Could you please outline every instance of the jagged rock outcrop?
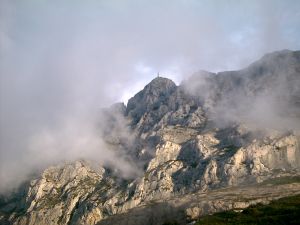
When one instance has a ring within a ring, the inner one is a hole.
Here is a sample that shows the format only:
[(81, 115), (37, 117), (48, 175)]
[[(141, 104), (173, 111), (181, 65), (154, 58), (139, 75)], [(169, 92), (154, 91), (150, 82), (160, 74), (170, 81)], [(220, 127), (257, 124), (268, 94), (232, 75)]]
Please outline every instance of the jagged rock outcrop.
[[(1, 197), (0, 206), (0, 224), (121, 224), (122, 220), (126, 224), (157, 224), (172, 218), (172, 213), (182, 223), (187, 219), (195, 219), (203, 214), (234, 208), (243, 208), (253, 203), (266, 202), (273, 198), (300, 192), (299, 182), (300, 170), (300, 107), (300, 52), (282, 51), (267, 55), (243, 70), (218, 73), (201, 72), (178, 86), (171, 80), (160, 77), (154, 79), (141, 91), (129, 100), (127, 107), (122, 102), (102, 111), (100, 124), (99, 135), (113, 151), (121, 152), (125, 159), (136, 164), (136, 168), (140, 168), (140, 176), (127, 178), (122, 177), (115, 168), (83, 160), (65, 163), (47, 169), (39, 176), (20, 187), (20, 190)], [(266, 183), (275, 179), (280, 182), (288, 180), (281, 188), (285, 188), (284, 192), (273, 183), (271, 188)], [(269, 106), (265, 117), (261, 117), (258, 105), (264, 110)], [(263, 121), (272, 122), (275, 126), (269, 127)], [(263, 106), (258, 104), (262, 100), (268, 99)], [(154, 212), (158, 212), (157, 218), (153, 218)], [(254, 192), (258, 187), (260, 195)], [(139, 216), (136, 220), (131, 216)], [(246, 194), (251, 197), (245, 199)]]

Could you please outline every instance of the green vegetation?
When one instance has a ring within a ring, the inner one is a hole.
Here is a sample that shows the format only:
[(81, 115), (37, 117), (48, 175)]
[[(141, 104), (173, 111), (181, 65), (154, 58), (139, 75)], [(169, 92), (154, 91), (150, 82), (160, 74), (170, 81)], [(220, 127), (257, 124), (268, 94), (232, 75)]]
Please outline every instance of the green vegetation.
[(241, 212), (230, 211), (217, 213), (215, 214), (202, 217), (195, 225), (228, 225), (226, 224), (233, 225), (281, 225), (300, 224), (300, 194), (295, 196), (288, 197), (273, 201), (267, 205), (258, 204), (258, 205), (248, 207)]
[(176, 221), (168, 221), (164, 223), (162, 224), (164, 225), (178, 225), (180, 224)]
[(278, 185), (294, 183), (300, 183), (300, 176), (288, 176), (284, 177), (280, 177), (267, 180), (264, 181), (260, 184), (263, 185), (270, 184), (274, 185)]

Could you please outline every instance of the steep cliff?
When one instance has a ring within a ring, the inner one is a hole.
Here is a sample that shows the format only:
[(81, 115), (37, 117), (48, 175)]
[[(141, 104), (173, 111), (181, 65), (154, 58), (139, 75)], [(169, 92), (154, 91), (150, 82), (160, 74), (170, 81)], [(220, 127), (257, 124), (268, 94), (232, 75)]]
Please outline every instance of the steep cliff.
[(108, 165), (100, 165), (96, 162), (81, 160), (61, 164), (46, 169), (42, 174), (24, 184), (16, 191), (0, 198), (0, 224), (123, 224), (153, 224), (159, 224), (174, 216), (182, 223), (208, 213), (235, 208), (243, 208), (258, 202), (267, 202), (274, 198), (300, 193), (299, 177), (300, 172), (300, 53), (285, 50), (267, 55), (244, 70), (218, 73), (199, 72), (178, 86), (171, 80), (160, 77), (154, 79), (141, 91), (128, 101), (127, 107), (123, 104), (117, 104), (101, 112), (101, 117), (99, 135), (113, 151), (121, 152), (130, 163), (135, 163), (139, 176), (121, 176), (118, 170)]

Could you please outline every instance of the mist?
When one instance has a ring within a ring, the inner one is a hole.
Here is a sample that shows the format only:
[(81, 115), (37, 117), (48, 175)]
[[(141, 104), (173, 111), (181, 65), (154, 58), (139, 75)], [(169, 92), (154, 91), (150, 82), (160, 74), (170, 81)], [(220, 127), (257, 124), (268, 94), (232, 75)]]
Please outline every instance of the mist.
[[(118, 101), (126, 101), (159, 73), (163, 76), (170, 78), (177, 83), (199, 69), (203, 69), (214, 72), (239, 69), (244, 67), (267, 52), (282, 49), (300, 49), (299, 37), (300, 5), (299, 1), (195, 1), (129, 1), (70, 1), (0, 0), (0, 186), (0, 192), (14, 188), (35, 170), (44, 168), (53, 163), (80, 158), (94, 159), (103, 164), (124, 165), (119, 169), (126, 176), (137, 176), (137, 168), (127, 157), (111, 150), (98, 135), (96, 125), (101, 118), (100, 110)], [(127, 124), (120, 124), (125, 134)]]
[(242, 70), (213, 73), (202, 71), (196, 73), (182, 83), (185, 91), (201, 100), (203, 106), (206, 110), (209, 118), (215, 123), (217, 127), (222, 128), (238, 124), (245, 126), (252, 131), (265, 131), (267, 135), (274, 130), (285, 133), (291, 131), (300, 132), (300, 81), (299, 77), (300, 65), (300, 51), (295, 51), (283, 50), (267, 54)]

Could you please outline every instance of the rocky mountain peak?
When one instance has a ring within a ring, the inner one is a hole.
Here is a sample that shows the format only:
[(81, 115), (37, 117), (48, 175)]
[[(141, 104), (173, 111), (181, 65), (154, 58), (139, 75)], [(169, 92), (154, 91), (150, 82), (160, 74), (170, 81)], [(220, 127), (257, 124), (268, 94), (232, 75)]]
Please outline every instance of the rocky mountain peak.
[[(121, 177), (118, 167), (86, 161), (72, 162), (48, 168), (38, 177), (28, 182), (26, 188), (11, 197), (0, 197), (0, 224), (26, 225), (105, 224), (145, 224), (154, 225), (163, 223), (174, 218), (182, 224), (194, 221), (200, 216), (230, 209), (241, 209), (254, 204), (293, 194), (300, 193), (300, 138), (299, 134), (300, 108), (300, 52), (282, 51), (267, 55), (243, 70), (222, 72), (217, 74), (201, 71), (179, 86), (169, 79), (161, 77), (155, 78), (133, 97), (129, 100), (127, 107), (122, 103), (117, 103), (102, 111), (101, 137), (108, 152), (114, 152), (141, 173), (129, 178)], [(278, 125), (273, 128), (268, 125)]]
[(300, 51), (293, 51), (286, 49), (278, 51), (277, 51), (265, 54), (261, 59), (262, 60), (266, 60), (266, 59), (270, 60), (274, 60), (282, 58), (293, 57), (297, 56), (297, 55), (299, 56)]
[(161, 77), (157, 77), (153, 79), (149, 84), (145, 86), (145, 89), (149, 89), (163, 91), (163, 90), (168, 91), (168, 90), (173, 88), (176, 87), (176, 84), (171, 80), (167, 78)]
[(177, 87), (175, 83), (171, 80), (167, 78), (160, 77), (156, 77), (158, 78), (153, 79), (149, 84), (145, 86), (143, 90), (137, 93), (133, 98), (129, 99), (127, 106), (127, 115), (128, 115), (133, 118), (134, 123), (137, 123), (145, 112), (154, 110), (158, 108), (165, 103), (166, 99), (175, 91)]
[(259, 79), (263, 75), (266, 77), (272, 77), (270, 78), (279, 77), (285, 77), (289, 79), (291, 78), (290, 76), (298, 75), (299, 70), (300, 68), (299, 64), (300, 60), (300, 51), (280, 50), (282, 51), (278, 51), (266, 54), (260, 59), (249, 65), (249, 66), (240, 72), (252, 75), (251, 79)]
[(155, 101), (162, 96), (168, 95), (169, 94), (173, 92), (176, 88), (176, 84), (171, 80), (167, 78), (159, 77), (154, 78), (150, 83), (145, 86), (143, 90), (139, 92), (133, 97), (128, 101), (128, 106), (129, 110), (133, 107), (134, 103), (143, 101), (143, 102), (147, 104), (151, 104)]

